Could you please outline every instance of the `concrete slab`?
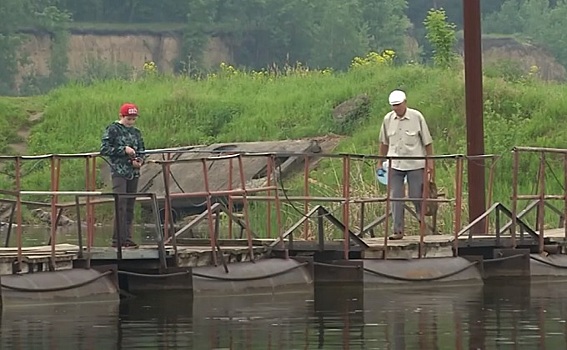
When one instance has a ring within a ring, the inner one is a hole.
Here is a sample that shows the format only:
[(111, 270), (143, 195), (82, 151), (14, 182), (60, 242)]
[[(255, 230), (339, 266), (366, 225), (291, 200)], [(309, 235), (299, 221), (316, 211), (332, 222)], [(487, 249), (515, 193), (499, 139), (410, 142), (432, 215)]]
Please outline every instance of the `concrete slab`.
[[(205, 191), (203, 162), (197, 161), (202, 158), (235, 153), (310, 153), (314, 154), (331, 152), (339, 143), (340, 137), (329, 136), (303, 140), (290, 140), (234, 143), (221, 143), (205, 146), (180, 148), (188, 152), (171, 154), (172, 159), (189, 161), (196, 160), (189, 162), (180, 162), (172, 164), (170, 168), (172, 176), (169, 189), (170, 193), (192, 193)], [(214, 191), (241, 188), (240, 170), (237, 159), (232, 160), (232, 181), (229, 185), (230, 162), (228, 159), (211, 161), (206, 162), (210, 190)], [(142, 168), (139, 184), (139, 192), (153, 192), (160, 198), (165, 197), (165, 190), (162, 169), (162, 165), (150, 162), (166, 159), (161, 155), (154, 154), (149, 157), (147, 165)], [(266, 156), (243, 157), (243, 171), (246, 187), (250, 189), (264, 186), (266, 182), (267, 162)], [(278, 157), (279, 168), (284, 176), (303, 169), (305, 157), (301, 156), (285, 156)], [(173, 208), (183, 208), (202, 207), (203, 198), (177, 198), (173, 200)], [(309, 159), (311, 166), (315, 164), (319, 159), (314, 157)], [(150, 204), (143, 201), (143, 205)]]

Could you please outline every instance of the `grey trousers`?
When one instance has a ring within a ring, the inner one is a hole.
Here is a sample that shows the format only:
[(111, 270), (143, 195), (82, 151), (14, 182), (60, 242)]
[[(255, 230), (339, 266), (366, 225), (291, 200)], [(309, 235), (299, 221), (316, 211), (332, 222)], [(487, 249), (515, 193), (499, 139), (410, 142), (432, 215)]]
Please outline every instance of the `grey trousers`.
[[(134, 207), (136, 198), (132, 197), (133, 198), (119, 198), (118, 213), (115, 213), (113, 236), (113, 242), (116, 242), (119, 234), (120, 236), (120, 241), (123, 243), (132, 238), (132, 226), (134, 215)], [(113, 191), (115, 193), (136, 193), (138, 185), (138, 177), (134, 177), (133, 179), (127, 179), (124, 177), (117, 175), (112, 175)], [(120, 227), (118, 227), (116, 217), (120, 217), (119, 222)]]
[[(405, 198), (404, 184), (404, 180), (406, 176), (409, 189), (409, 198), (421, 198), (423, 189), (423, 176), (424, 168), (413, 170), (403, 171), (392, 169), (390, 188), (391, 198)], [(392, 202), (393, 229), (394, 233), (404, 233), (404, 202), (399, 201)], [(413, 201), (418, 217), (421, 212), (421, 200), (417, 201)]]

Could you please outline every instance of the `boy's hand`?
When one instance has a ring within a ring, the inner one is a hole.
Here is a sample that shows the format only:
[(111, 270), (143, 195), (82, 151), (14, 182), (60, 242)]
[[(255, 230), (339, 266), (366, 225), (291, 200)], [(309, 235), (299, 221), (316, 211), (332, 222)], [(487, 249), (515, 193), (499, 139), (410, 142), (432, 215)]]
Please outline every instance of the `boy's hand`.
[(136, 153), (134, 149), (128, 146), (126, 146), (124, 150), (126, 154), (130, 156), (134, 156)]
[(136, 159), (132, 160), (132, 166), (135, 168), (141, 168), (141, 167), (143, 163), (140, 159)]

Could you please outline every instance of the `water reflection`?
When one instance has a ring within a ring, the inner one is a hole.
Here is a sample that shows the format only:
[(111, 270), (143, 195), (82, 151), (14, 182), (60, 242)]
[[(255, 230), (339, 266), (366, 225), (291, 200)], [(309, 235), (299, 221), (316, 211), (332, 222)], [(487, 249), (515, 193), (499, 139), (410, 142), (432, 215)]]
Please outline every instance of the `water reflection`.
[(116, 349), (119, 329), (118, 303), (100, 303), (98, 304), (77, 304), (49, 306), (4, 307), (2, 311), (2, 317), (0, 325), (0, 348), (5, 349), (84, 349)]
[(390, 349), (394, 350), (419, 349), (563, 349), (567, 347), (567, 284), (521, 284), (508, 281), (498, 281), (483, 287), (449, 288), (441, 290), (408, 288), (386, 291), (350, 288), (327, 287), (287, 294), (217, 297), (199, 296), (192, 298), (186, 294), (152, 293), (123, 301), (118, 305), (78, 305), (46, 307), (3, 308), (1, 325), (1, 348), (12, 349), (167, 349), (171, 348), (196, 349)]

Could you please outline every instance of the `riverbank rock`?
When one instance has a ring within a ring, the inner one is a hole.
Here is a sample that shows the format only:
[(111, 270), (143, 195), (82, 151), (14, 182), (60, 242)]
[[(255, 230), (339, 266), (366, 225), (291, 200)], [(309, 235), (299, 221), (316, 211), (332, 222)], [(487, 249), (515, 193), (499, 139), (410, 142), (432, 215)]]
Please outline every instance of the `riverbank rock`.
[(370, 97), (366, 94), (360, 94), (339, 104), (333, 109), (332, 114), (335, 121), (340, 124), (351, 122), (360, 119), (362, 119), (368, 116), (370, 108)]
[[(32, 212), (33, 216), (37, 218), (41, 221), (50, 225), (51, 225), (51, 213), (39, 208), (32, 210)], [(64, 215), (61, 215), (58, 224), (58, 226), (67, 226), (71, 225), (75, 222)]]

